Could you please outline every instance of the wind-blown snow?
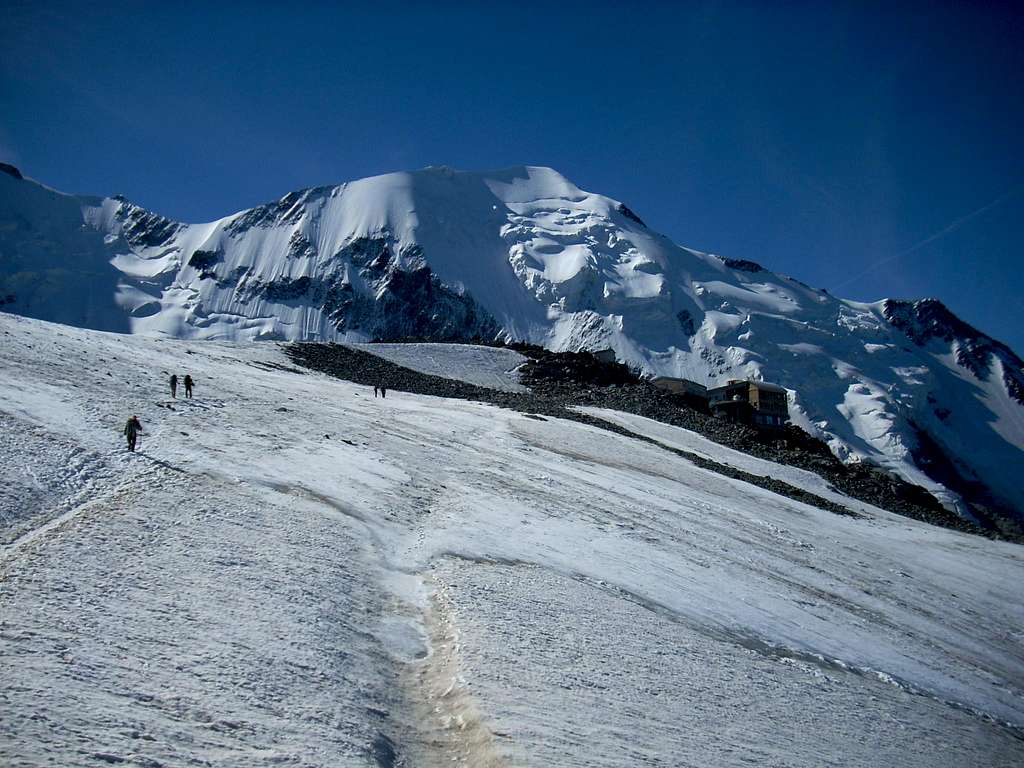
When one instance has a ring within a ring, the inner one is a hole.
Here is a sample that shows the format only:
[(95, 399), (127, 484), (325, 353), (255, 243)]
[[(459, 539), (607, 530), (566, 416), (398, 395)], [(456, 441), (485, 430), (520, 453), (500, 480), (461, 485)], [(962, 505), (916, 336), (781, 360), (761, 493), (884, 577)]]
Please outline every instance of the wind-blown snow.
[(987, 378), (964, 368), (955, 357), (964, 339), (911, 337), (886, 316), (886, 302), (867, 304), (843, 300), (747, 261), (724, 259), (678, 246), (650, 229), (615, 199), (584, 191), (550, 168), (520, 167), (485, 173), (458, 172), (444, 167), (390, 174), (289, 194), (277, 201), (205, 224), (174, 223), (122, 200), (66, 196), (26, 180), (0, 174), (0, 300), (12, 312), (87, 327), (178, 338), (364, 340), (429, 336), (459, 339), (497, 333), (563, 350), (614, 348), (621, 360), (654, 374), (680, 376), (711, 385), (739, 377), (780, 383), (791, 392), (793, 421), (828, 442), (840, 459), (876, 461), (963, 511), (957, 496), (925, 474), (920, 435), (925, 432), (965, 481), (983, 483), (1000, 503), (1021, 513), (1017, 478), (1024, 474), (1024, 405), (1007, 388), (1019, 370), (1006, 377), (1004, 360), (992, 355)]
[[(743, 763), (854, 766), (1018, 765), (1024, 757), (1024, 611), (1018, 598), (1024, 563), (1021, 547), (921, 524), (864, 507), (862, 519), (841, 517), (704, 470), (651, 444), (573, 422), (538, 420), (487, 405), (391, 392), (381, 401), (366, 388), (293, 369), (278, 347), (150, 339), (78, 330), (0, 314), (0, 428), (3, 486), (20, 492), (0, 494), (5, 545), (0, 555), (0, 757), (10, 765), (87, 764), (125, 760), (144, 765), (390, 765), (729, 766)], [(165, 384), (171, 371), (196, 377), (195, 400), (171, 400)], [(135, 412), (145, 426), (139, 454), (126, 454), (119, 428)], [(651, 436), (701, 450), (720, 451), (672, 429)], [(641, 432), (655, 426), (605, 412)]]

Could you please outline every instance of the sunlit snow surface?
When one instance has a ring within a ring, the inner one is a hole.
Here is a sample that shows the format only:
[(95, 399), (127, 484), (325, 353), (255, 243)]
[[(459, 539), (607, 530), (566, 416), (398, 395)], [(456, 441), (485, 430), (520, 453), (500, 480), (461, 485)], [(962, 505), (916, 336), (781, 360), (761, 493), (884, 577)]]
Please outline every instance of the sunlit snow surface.
[[(860, 506), (865, 518), (847, 519), (706, 471), (656, 446), (573, 422), (533, 419), (486, 405), (390, 392), (385, 401), (360, 386), (274, 367), (291, 365), (278, 346), (166, 341), (82, 331), (0, 314), (0, 509), (4, 542), (0, 567), (0, 763), (15, 765), (96, 765), (124, 760), (142, 765), (561, 766), (900, 766), (1019, 765), (1024, 759), (1024, 612), (1019, 597), (1024, 568), (1022, 547), (947, 531)], [(747, 460), (682, 430), (604, 412), (654, 439), (741, 465)], [(171, 371), (197, 379), (195, 400), (170, 400), (166, 382)], [(134, 412), (145, 426), (138, 454), (125, 453), (120, 430)], [(778, 467), (775, 475), (799, 484), (821, 482)]]

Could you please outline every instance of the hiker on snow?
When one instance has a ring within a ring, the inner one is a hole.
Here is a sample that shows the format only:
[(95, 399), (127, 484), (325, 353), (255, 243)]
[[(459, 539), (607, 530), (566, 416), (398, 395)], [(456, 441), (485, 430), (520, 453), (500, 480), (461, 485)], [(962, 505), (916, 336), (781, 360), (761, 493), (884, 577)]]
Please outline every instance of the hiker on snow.
[(172, 374), (170, 378), (170, 386), (172, 398), (176, 398), (176, 394), (178, 379), (176, 374)]
[(185, 394), (187, 398), (192, 398), (192, 392), (194, 383), (190, 375), (186, 374), (184, 380)]
[(124, 434), (127, 439), (128, 450), (133, 453), (136, 448), (137, 437), (139, 432), (144, 431), (137, 416), (133, 415), (127, 422), (124, 429)]

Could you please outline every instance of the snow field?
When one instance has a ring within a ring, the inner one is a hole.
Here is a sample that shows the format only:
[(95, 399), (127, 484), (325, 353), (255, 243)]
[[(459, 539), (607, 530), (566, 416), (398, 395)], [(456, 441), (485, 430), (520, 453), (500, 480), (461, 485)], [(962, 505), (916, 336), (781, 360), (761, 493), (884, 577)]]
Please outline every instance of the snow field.
[[(391, 393), (385, 401), (350, 383), (273, 368), (290, 363), (277, 346), (166, 341), (82, 331), (0, 314), (0, 412), (3, 484), (19, 490), (3, 496), (5, 544), (0, 559), (0, 756), (9, 765), (95, 765), (119, 760), (140, 765), (516, 765), (1017, 765), (1023, 759), (1024, 613), (1017, 597), (1024, 561), (1020, 548), (867, 511), (863, 520), (840, 517), (703, 470), (658, 447), (573, 422), (539, 421), (482, 404)], [(171, 371), (196, 378), (196, 399), (170, 401), (165, 382)], [(120, 429), (133, 412), (145, 426), (139, 454), (125, 454)], [(76, 448), (91, 459), (69, 475), (67, 458)]]
[[(856, 513), (874, 516), (885, 516), (890, 514), (884, 510), (836, 491), (824, 478), (812, 472), (787, 465), (775, 463), (719, 444), (693, 431), (649, 419), (638, 415), (596, 407), (578, 407), (579, 411), (602, 419), (654, 440), (663, 445), (690, 453), (755, 475), (772, 477), (845, 507)], [(898, 516), (890, 515), (895, 522)]]
[(405, 344), (373, 343), (369, 344), (350, 344), (353, 348), (370, 353), (396, 364), (425, 374), (463, 381), (472, 384), (502, 391), (517, 392), (526, 391), (519, 383), (516, 369), (528, 359), (516, 351), (507, 349), (464, 344), (415, 343)]
[(298, 765), (359, 764), (380, 731), (371, 710), (390, 711), (395, 670), (379, 660), (379, 644), (365, 632), (381, 599), (355, 557), (338, 558), (339, 547), (357, 552), (360, 544), (344, 520), (333, 520), (302, 500), (234, 487), (221, 494), (209, 480), (198, 487), (203, 497), (194, 499), (195, 484), (162, 466), (138, 478), (145, 486), (108, 497), (6, 565), (0, 595), (5, 605), (4, 634), (3, 755), (8, 765), (96, 765), (106, 755), (140, 765), (185, 765), (200, 761), (224, 765), (268, 765), (283, 761)]

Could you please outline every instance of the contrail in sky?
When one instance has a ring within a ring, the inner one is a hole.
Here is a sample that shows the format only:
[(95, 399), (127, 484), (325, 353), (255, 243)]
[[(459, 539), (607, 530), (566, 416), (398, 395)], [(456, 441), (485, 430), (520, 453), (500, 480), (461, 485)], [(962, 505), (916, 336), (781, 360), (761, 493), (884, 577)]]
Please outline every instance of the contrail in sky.
[(868, 266), (865, 270), (850, 278), (834, 286), (832, 290), (839, 289), (856, 281), (873, 271), (876, 267), (911, 254), (961, 227), (970, 221), (1002, 203), (1024, 187), (1024, 182), (1019, 182), (1008, 190), (985, 205), (969, 213), (954, 220), (948, 225), (910, 247), (894, 255), (879, 260)]

